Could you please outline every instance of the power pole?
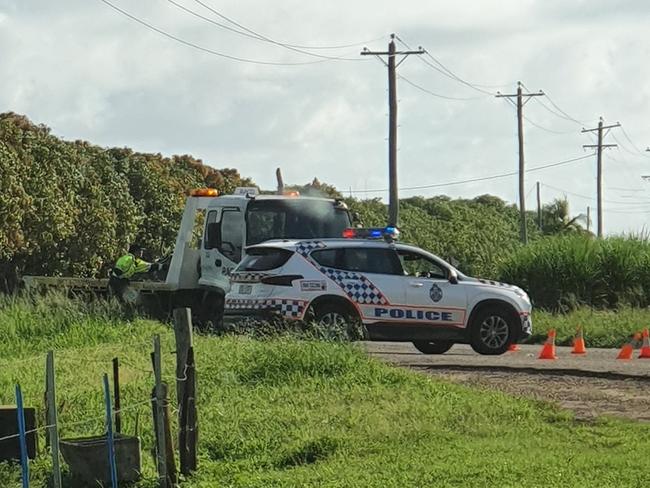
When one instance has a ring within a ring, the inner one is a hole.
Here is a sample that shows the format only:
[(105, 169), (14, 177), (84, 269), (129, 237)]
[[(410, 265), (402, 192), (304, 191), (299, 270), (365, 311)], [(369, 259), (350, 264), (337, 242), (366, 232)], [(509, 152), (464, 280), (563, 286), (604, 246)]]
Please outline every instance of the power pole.
[[(399, 222), (399, 210), (397, 168), (397, 108), (396, 69), (410, 54), (422, 54), (425, 52), (421, 47), (417, 50), (413, 51), (396, 51), (395, 42), (395, 34), (391, 34), (388, 47), (388, 51), (371, 51), (364, 47), (360, 55), (388, 56), (388, 63), (381, 59), (388, 68), (389, 106), (389, 199), (388, 226), (397, 226)], [(397, 64), (396, 62), (396, 56), (404, 56)]]
[(542, 231), (542, 213), (541, 204), (540, 185), (540, 181), (536, 182), (537, 198), (537, 207), (538, 227), (540, 231)]
[[(502, 94), (497, 92), (496, 98), (517, 98), (516, 106), (517, 110), (518, 128), (519, 164), (519, 192), (520, 214), (520, 238), (523, 244), (527, 244), (527, 234), (525, 208), (525, 204), (524, 173), (525, 173), (524, 156), (523, 123), (523, 107), (533, 96), (542, 96), (545, 94), (541, 90), (536, 93), (528, 93), (524, 94), (522, 91), (521, 82), (518, 82), (517, 94)], [(522, 100), (525, 96), (526, 100)]]
[(590, 212), (591, 214), (590, 207), (591, 206), (587, 206), (587, 229), (588, 233), (590, 231), (591, 219)]
[(602, 149), (608, 147), (617, 147), (617, 144), (603, 144), (603, 130), (608, 129), (607, 133), (613, 128), (620, 127), (620, 123), (607, 126), (603, 126), (603, 119), (601, 116), (597, 128), (587, 129), (582, 129), (582, 133), (597, 131), (598, 136), (598, 140), (597, 144), (583, 145), (583, 148), (597, 148), (597, 235), (600, 239), (603, 235), (603, 218), (602, 195)]

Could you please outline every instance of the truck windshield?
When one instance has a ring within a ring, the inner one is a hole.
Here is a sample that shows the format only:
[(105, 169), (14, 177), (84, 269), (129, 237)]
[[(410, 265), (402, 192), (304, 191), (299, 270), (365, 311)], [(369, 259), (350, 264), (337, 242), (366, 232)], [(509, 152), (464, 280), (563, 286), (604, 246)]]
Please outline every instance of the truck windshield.
[(246, 217), (247, 233), (247, 245), (253, 245), (270, 239), (305, 239), (341, 237), (343, 229), (351, 226), (350, 218), (347, 209), (331, 201), (302, 199), (288, 200), (266, 200), (262, 199), (253, 201), (248, 205)]

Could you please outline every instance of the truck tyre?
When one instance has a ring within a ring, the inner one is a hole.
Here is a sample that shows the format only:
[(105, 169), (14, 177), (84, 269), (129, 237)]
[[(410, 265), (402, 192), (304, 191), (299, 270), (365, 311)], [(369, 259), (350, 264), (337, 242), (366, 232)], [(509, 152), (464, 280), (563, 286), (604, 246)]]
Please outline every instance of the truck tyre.
[(476, 352), (483, 355), (500, 355), (506, 352), (511, 343), (515, 341), (515, 332), (516, 328), (513, 315), (505, 306), (492, 305), (481, 309), (474, 316), (470, 325), (469, 334), (469, 341), (472, 348)]
[(449, 350), (455, 343), (452, 341), (414, 341), (413, 344), (417, 350), (424, 354), (443, 354)]

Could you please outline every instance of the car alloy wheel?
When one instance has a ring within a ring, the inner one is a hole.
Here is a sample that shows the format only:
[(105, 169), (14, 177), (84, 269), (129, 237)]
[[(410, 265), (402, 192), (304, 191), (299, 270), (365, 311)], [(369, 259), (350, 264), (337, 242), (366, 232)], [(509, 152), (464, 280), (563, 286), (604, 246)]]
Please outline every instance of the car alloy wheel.
[(485, 318), (481, 324), (479, 330), (479, 334), (482, 342), (491, 349), (497, 349), (502, 347), (508, 339), (509, 335), (509, 328), (508, 323), (500, 316), (496, 315), (492, 315)]

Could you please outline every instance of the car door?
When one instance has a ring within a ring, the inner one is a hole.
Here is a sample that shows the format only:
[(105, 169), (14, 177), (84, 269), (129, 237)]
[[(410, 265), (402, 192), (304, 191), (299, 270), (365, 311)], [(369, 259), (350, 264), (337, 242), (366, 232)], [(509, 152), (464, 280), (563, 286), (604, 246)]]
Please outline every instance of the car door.
[(406, 306), (412, 310), (411, 319), (429, 324), (453, 326), (464, 326), (466, 318), (467, 301), (466, 290), (459, 282), (453, 283), (449, 280), (450, 272), (449, 268), (432, 257), (414, 250), (406, 250), (402, 249), (398, 251), (404, 272), (403, 278), (406, 294)]
[(339, 268), (352, 274), (344, 283), (344, 289), (350, 298), (356, 303), (362, 317), (367, 322), (390, 320), (390, 311), (393, 304), (399, 304), (404, 302), (406, 298), (402, 280), (403, 276), (397, 253), (393, 248), (386, 246), (367, 246), (339, 248), (337, 259)]

